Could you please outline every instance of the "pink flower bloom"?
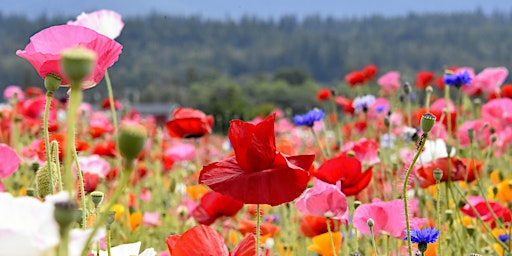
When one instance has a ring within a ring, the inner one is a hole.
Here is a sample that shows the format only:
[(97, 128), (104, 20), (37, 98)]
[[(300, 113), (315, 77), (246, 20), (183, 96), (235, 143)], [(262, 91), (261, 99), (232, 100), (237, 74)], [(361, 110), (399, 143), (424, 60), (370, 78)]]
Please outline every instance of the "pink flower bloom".
[(490, 143), (490, 139), (491, 135), (490, 131), (490, 127), (484, 128), (486, 121), (482, 119), (477, 119), (479, 120), (468, 121), (464, 122), (460, 127), (458, 130), (459, 137), (460, 141), (460, 145), (464, 147), (469, 146), (470, 142), (468, 134), (468, 129), (473, 129), (475, 132), (475, 139), (474, 137), (475, 142), (481, 142), (487, 145)]
[(383, 91), (386, 95), (389, 95), (396, 91), (400, 88), (400, 73), (397, 71), (391, 71), (381, 76), (377, 81), (377, 82), (381, 87)]
[(110, 118), (103, 112), (95, 111), (97, 112), (93, 112), (91, 117), (89, 123), (90, 128), (100, 128), (104, 130), (109, 133), (113, 131), (114, 130), (113, 126), (110, 121)]
[(158, 212), (145, 212), (143, 216), (143, 223), (144, 223), (146, 227), (155, 226), (161, 226), (162, 224), (162, 223), (159, 219), (159, 215), (161, 214), (157, 211)]
[(342, 153), (345, 154), (352, 150), (355, 154), (355, 157), (362, 162), (362, 164), (368, 165), (372, 165), (379, 164), (380, 160), (378, 156), (377, 151), (379, 149), (379, 145), (377, 141), (371, 139), (363, 138), (358, 141), (359, 142), (354, 142), (350, 141), (344, 145), (343, 145), (342, 149)]
[(506, 79), (508, 75), (508, 69), (504, 67), (490, 67), (481, 71), (478, 75), (474, 76), (472, 83), (468, 86), (464, 86), (460, 89), (465, 93), (472, 95), (477, 95), (481, 93), (489, 94), (496, 93), (500, 92), (500, 87)]
[(18, 101), (22, 101), (24, 98), (24, 93), (22, 89), (18, 86), (14, 85), (10, 85), (4, 90), (4, 94), (3, 95), (6, 100), (10, 99), (16, 95)]
[(81, 169), (84, 174), (87, 173), (98, 175), (99, 177), (104, 178), (110, 171), (110, 166), (109, 162), (102, 158), (98, 155), (91, 155), (89, 156), (82, 156), (78, 157), (78, 161)]
[(19, 165), (21, 162), (21, 160), (17, 153), (13, 149), (8, 146), (4, 144), (0, 144), (0, 178), (6, 178), (10, 176), (18, 169)]
[[(444, 98), (440, 98), (430, 105), (430, 110), (435, 111), (442, 113), (443, 109), (447, 108), (447, 106), (446, 102)], [(448, 105), (451, 113), (452, 112), (455, 110), (455, 105), (450, 101)]]
[[(367, 224), (368, 219), (372, 218), (374, 222), (373, 231), (376, 237), (382, 234), (388, 234), (399, 239), (403, 238), (406, 226), (405, 219), (405, 213), (403, 200), (399, 199), (386, 202), (376, 201), (370, 204), (365, 204), (361, 205), (355, 210), (353, 218), (353, 226), (359, 231), (364, 234), (370, 234), (370, 230)], [(411, 228), (419, 228), (426, 220), (426, 219), (410, 217)], [(417, 210), (418, 200), (414, 199), (410, 201), (410, 212), (414, 212)]]
[(387, 114), (390, 109), (390, 105), (389, 100), (385, 98), (380, 97), (375, 100), (371, 107), (369, 107), (367, 115), (370, 120), (375, 120), (379, 119), (382, 120)]
[(195, 149), (194, 145), (187, 143), (183, 143), (172, 147), (166, 150), (164, 154), (168, 157), (175, 161), (183, 161), (190, 160), (195, 158)]
[(76, 21), (68, 21), (67, 25), (74, 25), (86, 27), (95, 31), (112, 39), (117, 38), (120, 34), (124, 26), (124, 24), (121, 18), (121, 15), (114, 11), (106, 10), (100, 10), (95, 12), (87, 13), (82, 13), (77, 17)]
[(62, 78), (61, 86), (69, 86), (70, 82), (61, 71), (60, 64), (61, 52), (65, 49), (78, 46), (84, 47), (94, 51), (97, 55), (96, 64), (92, 74), (83, 81), (82, 88), (84, 89), (92, 87), (99, 83), (103, 77), (106, 69), (111, 66), (117, 61), (122, 49), (121, 45), (115, 41), (90, 29), (81, 26), (66, 25), (54, 26), (43, 30), (32, 36), (29, 43), (24, 50), (18, 50), (15, 54), (29, 61), (43, 79), (49, 74), (55, 74)]
[(145, 188), (142, 188), (140, 193), (139, 195), (139, 199), (140, 197), (141, 201), (145, 202), (149, 202), (151, 200), (152, 196), (152, 194), (150, 190)]
[(348, 208), (346, 196), (341, 191), (339, 188), (340, 184), (335, 185), (329, 184), (318, 179), (314, 178), (314, 186), (306, 190), (297, 200), (295, 204), (298, 211), (304, 214), (323, 217), (329, 217), (333, 219), (339, 219), (348, 220)]
[(506, 98), (501, 98), (499, 99), (495, 99), (490, 101), (482, 106), (481, 113), (483, 119), (494, 121), (498, 121), (501, 125), (506, 126), (512, 125), (512, 99)]

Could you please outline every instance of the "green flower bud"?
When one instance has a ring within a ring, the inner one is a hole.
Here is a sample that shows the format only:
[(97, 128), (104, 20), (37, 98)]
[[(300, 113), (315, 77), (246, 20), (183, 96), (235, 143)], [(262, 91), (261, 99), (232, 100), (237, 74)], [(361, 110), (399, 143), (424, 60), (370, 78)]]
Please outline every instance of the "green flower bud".
[(29, 196), (33, 197), (35, 196), (35, 192), (34, 188), (27, 188), (26, 191), (26, 195)]
[(145, 141), (147, 137), (147, 132), (145, 127), (137, 123), (129, 123), (121, 125), (119, 129), (119, 149), (121, 153), (126, 160), (131, 161), (135, 159), (139, 155), (143, 148)]
[(443, 174), (443, 171), (441, 169), (437, 168), (433, 171), (433, 175), (436, 181), (436, 182), (440, 182), (442, 178)]
[(60, 86), (61, 82), (62, 79), (56, 74), (51, 73), (46, 75), (44, 82), (45, 87), (48, 92), (52, 93), (57, 90)]
[(466, 227), (466, 230), (470, 237), (471, 235), (471, 237), (475, 234), (475, 230), (476, 230), (474, 226), (470, 225)]
[(60, 202), (55, 204), (54, 215), (54, 217), (56, 221), (59, 225), (61, 232), (65, 232), (71, 225), (73, 223), (76, 221), (76, 211), (77, 207), (76, 203), (72, 202), (73, 201), (69, 201), (67, 202)]
[(52, 173), (53, 180), (53, 184), (50, 183), (50, 178), (49, 174), (50, 174), (48, 166), (48, 162), (45, 162), (38, 170), (36, 174), (36, 192), (37, 190), (38, 197), (42, 199), (48, 195), (53, 194), (55, 187), (57, 183), (57, 166), (52, 162), (50, 162)]
[[(83, 228), (82, 226), (83, 220), (82, 218), (84, 217), (82, 213), (83, 209), (81, 208), (75, 210), (75, 219), (76, 223), (78, 223), (79, 224), (81, 228)], [(88, 214), (89, 216), (87, 209), (85, 212), (85, 217), (86, 221), (88, 218)]]
[(103, 213), (107, 215), (105, 222), (105, 224), (108, 230), (109, 228), (110, 230), (111, 225), (114, 223), (115, 219), (116, 212), (114, 211), (106, 211), (108, 212)]
[(356, 155), (357, 154), (353, 151), (351, 150), (347, 152), (346, 155), (350, 157), (355, 157)]
[(436, 118), (433, 114), (429, 113), (426, 113), (422, 115), (421, 122), (421, 128), (425, 134), (431, 131), (435, 123), (436, 119)]
[(362, 204), (361, 201), (354, 201), (353, 205), (354, 207), (354, 211), (356, 209)]
[(99, 208), (98, 207), (101, 203), (104, 198), (104, 193), (100, 191), (93, 191), (90, 195), (95, 208)]
[(469, 139), (471, 143), (474, 141), (475, 130), (473, 128), (469, 128), (471, 129), (467, 129), (469, 130), (467, 131)]
[(367, 221), (367, 224), (371, 229), (374, 225), (375, 224), (373, 219), (371, 218), (370, 217)]
[(61, 64), (62, 70), (66, 77), (70, 79), (74, 83), (79, 83), (89, 75), (93, 70), (96, 58), (97, 57), (95, 52), (86, 48), (82, 47), (76, 47), (64, 50), (61, 55)]

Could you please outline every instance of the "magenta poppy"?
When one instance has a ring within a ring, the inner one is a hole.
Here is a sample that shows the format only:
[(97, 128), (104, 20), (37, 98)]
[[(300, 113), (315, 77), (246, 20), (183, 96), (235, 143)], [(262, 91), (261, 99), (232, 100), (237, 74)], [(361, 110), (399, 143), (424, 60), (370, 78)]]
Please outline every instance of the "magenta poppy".
[(203, 225), (211, 225), (217, 218), (224, 216), (232, 216), (238, 213), (238, 211), (242, 209), (244, 204), (241, 202), (230, 197), (226, 196), (214, 191), (210, 191), (203, 195), (200, 202), (197, 206), (192, 212), (192, 215), (197, 222)]
[(203, 136), (212, 132), (212, 128), (214, 121), (213, 116), (207, 115), (201, 111), (189, 108), (179, 108), (174, 111), (173, 119), (166, 123), (166, 127), (170, 136), (174, 138), (198, 138)]
[(257, 125), (238, 120), (231, 121), (228, 135), (236, 155), (219, 162), (215, 162), (203, 167), (200, 174), (199, 182), (208, 186), (213, 190), (248, 204), (269, 204), (273, 206), (294, 200), (306, 189), (310, 176), (309, 170), (314, 160), (315, 155), (305, 155), (289, 156), (276, 151), (274, 128), (275, 115), (271, 115)]
[(16, 151), (7, 145), (3, 144), (0, 144), (0, 178), (6, 178), (12, 175), (18, 168), (21, 162), (21, 160)]
[(314, 186), (306, 190), (297, 200), (295, 204), (298, 211), (304, 214), (316, 216), (327, 217), (340, 220), (348, 220), (348, 205), (346, 196), (334, 185), (326, 183), (318, 179), (314, 179)]
[(69, 86), (70, 82), (61, 71), (60, 64), (61, 52), (65, 49), (80, 46), (93, 50), (97, 56), (94, 71), (83, 81), (82, 88), (84, 89), (92, 87), (99, 83), (103, 77), (106, 70), (116, 62), (122, 50), (122, 46), (112, 39), (100, 34), (95, 31), (81, 26), (66, 25), (54, 26), (43, 30), (32, 36), (29, 43), (24, 50), (18, 50), (15, 54), (29, 61), (44, 80), (48, 74), (58, 75), (62, 80), (60, 86)]
[(344, 155), (341, 155), (337, 157), (329, 159), (322, 164), (315, 173), (315, 177), (323, 181), (331, 184), (335, 184), (339, 181), (341, 181), (341, 191), (347, 196), (356, 195), (369, 185), (372, 177), (372, 168), (370, 167), (364, 172), (362, 172), (362, 167), (361, 163), (357, 158)]

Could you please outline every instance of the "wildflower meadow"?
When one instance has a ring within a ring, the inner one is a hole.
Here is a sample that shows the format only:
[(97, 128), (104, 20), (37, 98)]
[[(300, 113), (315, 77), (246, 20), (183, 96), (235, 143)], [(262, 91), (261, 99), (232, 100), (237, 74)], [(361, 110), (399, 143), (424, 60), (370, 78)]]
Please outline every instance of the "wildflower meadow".
[[(0, 255), (41, 256), (125, 256), (129, 255), (166, 256), (339, 255), (512, 255), (512, 177), (510, 170), (512, 163), (512, 85), (504, 84), (508, 75), (507, 67), (489, 67), (479, 71), (469, 67), (441, 67), (436, 71), (419, 70), (414, 81), (403, 82), (399, 71), (381, 72), (373, 63), (344, 75), (343, 88), (322, 88), (313, 96), (321, 107), (302, 113), (274, 109), (251, 120), (218, 120), (202, 110), (181, 106), (169, 110), (167, 119), (160, 123), (155, 116), (142, 114), (122, 103), (112, 88), (109, 71), (130, 50), (116, 41), (124, 26), (121, 16), (113, 11), (101, 10), (79, 15), (75, 20), (39, 29), (13, 54), (31, 63), (44, 83), (44, 87), (8, 86), (3, 92), (4, 103), (0, 105)], [(84, 95), (93, 93), (104, 79), (109, 96), (100, 107), (84, 101)], [(229, 127), (226, 134), (213, 130), (215, 122), (225, 122)], [(57, 91), (65, 91), (65, 99), (55, 97)]]

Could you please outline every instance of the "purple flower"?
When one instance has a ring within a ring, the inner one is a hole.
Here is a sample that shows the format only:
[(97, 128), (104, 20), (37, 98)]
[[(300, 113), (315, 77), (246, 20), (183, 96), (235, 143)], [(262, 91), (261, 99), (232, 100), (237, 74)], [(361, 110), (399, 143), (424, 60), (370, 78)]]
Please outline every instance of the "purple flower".
[[(428, 227), (430, 228), (425, 228), (420, 230), (415, 228), (411, 229), (411, 241), (414, 243), (420, 244), (431, 243), (435, 243), (437, 240), (439, 236), (439, 230), (432, 228)], [(406, 237), (403, 238), (403, 240), (407, 240), (407, 233), (408, 232), (404, 231)]]
[(305, 114), (301, 115), (295, 115), (294, 118), (294, 123), (299, 126), (307, 126), (312, 127), (314, 124), (314, 122), (322, 120), (325, 115), (325, 113), (320, 109), (315, 109), (311, 110)]
[(469, 85), (473, 79), (470, 74), (467, 70), (453, 74), (447, 73), (444, 74), (444, 83), (450, 86), (454, 86), (459, 88), (462, 86)]
[(352, 105), (355, 110), (355, 112), (363, 112), (361, 111), (367, 112), (370, 107), (374, 104), (376, 100), (375, 96), (371, 95), (365, 95), (367, 96), (357, 97), (355, 98), (352, 104)]

